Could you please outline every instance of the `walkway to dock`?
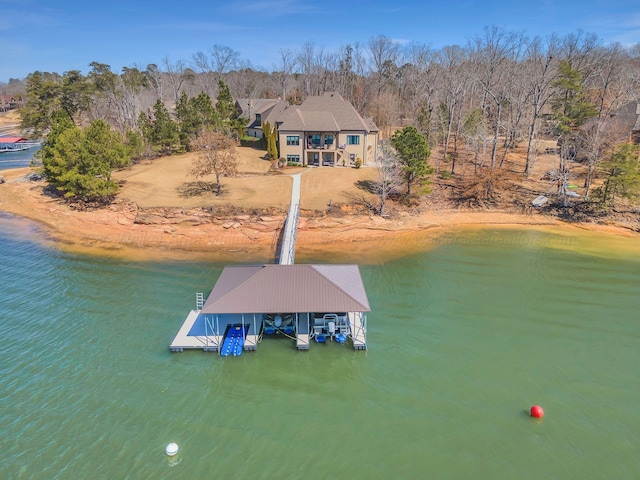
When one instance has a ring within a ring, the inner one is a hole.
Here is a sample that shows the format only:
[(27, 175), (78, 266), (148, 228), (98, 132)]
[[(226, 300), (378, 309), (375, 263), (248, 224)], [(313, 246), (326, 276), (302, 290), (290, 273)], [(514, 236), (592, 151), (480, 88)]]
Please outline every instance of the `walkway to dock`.
[(293, 181), (291, 198), (289, 211), (287, 217), (284, 228), (279, 259), (279, 265), (293, 265), (295, 258), (295, 249), (297, 228), (300, 208), (301, 181), (300, 180), (301, 173), (291, 175)]

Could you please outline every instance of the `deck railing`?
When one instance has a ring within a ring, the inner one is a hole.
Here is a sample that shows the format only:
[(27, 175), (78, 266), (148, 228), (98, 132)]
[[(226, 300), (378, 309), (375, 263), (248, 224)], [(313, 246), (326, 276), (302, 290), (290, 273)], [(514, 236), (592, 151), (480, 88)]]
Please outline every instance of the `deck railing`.
[(299, 203), (292, 205), (290, 209), (285, 222), (284, 231), (279, 261), (279, 265), (294, 265), (295, 251), (297, 231), (297, 227), (299, 216), (299, 209), (300, 211)]

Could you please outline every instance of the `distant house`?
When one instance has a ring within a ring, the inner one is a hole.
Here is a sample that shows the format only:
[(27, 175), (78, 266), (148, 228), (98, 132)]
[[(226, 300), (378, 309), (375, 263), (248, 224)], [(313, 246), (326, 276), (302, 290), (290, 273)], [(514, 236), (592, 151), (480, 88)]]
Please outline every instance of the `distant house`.
[(5, 112), (17, 108), (21, 107), (23, 104), (23, 100), (21, 95), (16, 96), (0, 95), (0, 112)]
[(618, 109), (611, 114), (611, 118), (615, 121), (617, 127), (626, 135), (628, 135), (630, 140), (636, 144), (640, 144), (640, 100), (631, 102)]
[(246, 98), (236, 100), (236, 107), (240, 116), (249, 120), (247, 126), (247, 135), (252, 137), (261, 138), (263, 137), (262, 128), (263, 117), (279, 103), (284, 107), (287, 103), (279, 99), (253, 99)]
[[(288, 163), (313, 166), (353, 166), (358, 158), (364, 164), (372, 164), (376, 159), (379, 130), (372, 120), (361, 117), (352, 105), (341, 97), (338, 93), (328, 92), (323, 95), (309, 97), (300, 105), (289, 105), (285, 102), (276, 100), (268, 100), (260, 104), (254, 103), (253, 107), (255, 116), (249, 125), (249, 136), (262, 136), (261, 125), (268, 121), (272, 125), (278, 125), (279, 141), (279, 157), (286, 159)], [(247, 112), (250, 105), (247, 101)], [(245, 100), (238, 100), (237, 104)]]

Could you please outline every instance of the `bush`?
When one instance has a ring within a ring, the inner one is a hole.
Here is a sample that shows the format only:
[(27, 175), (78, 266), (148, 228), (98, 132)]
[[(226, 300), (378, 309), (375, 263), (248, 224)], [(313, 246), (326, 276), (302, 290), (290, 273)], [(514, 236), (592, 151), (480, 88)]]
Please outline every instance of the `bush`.
[(354, 165), (356, 169), (359, 169), (362, 165), (362, 159), (358, 158), (356, 158)]

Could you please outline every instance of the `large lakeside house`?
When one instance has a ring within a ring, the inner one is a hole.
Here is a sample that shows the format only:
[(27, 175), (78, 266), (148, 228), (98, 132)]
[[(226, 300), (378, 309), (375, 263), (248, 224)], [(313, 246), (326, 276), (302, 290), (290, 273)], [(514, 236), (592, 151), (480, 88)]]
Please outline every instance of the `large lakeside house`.
[(249, 119), (248, 136), (262, 137), (262, 126), (267, 122), (278, 127), (278, 137), (279, 157), (290, 163), (306, 166), (353, 166), (359, 158), (363, 165), (374, 163), (377, 155), (379, 130), (371, 119), (362, 118), (352, 105), (335, 92), (327, 92), (323, 95), (307, 97), (301, 105), (290, 105), (285, 101), (274, 99), (238, 99), (236, 104), (242, 116)]

